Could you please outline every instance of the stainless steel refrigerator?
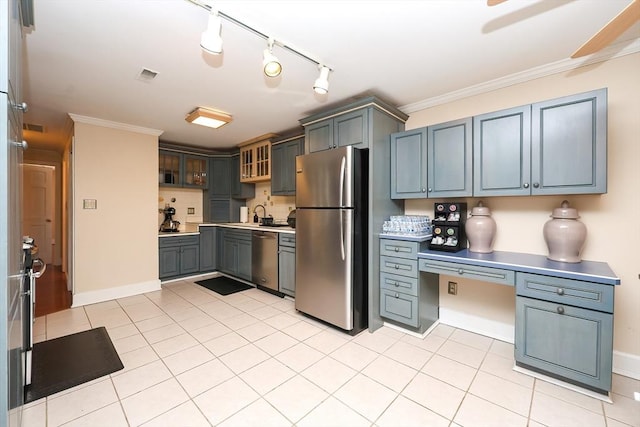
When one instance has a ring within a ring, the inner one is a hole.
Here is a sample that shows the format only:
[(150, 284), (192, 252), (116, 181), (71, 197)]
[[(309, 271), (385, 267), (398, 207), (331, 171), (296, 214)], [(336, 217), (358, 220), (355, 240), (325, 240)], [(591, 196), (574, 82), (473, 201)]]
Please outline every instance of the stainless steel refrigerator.
[(295, 307), (299, 311), (338, 327), (352, 334), (356, 334), (367, 327), (367, 237), (368, 151), (347, 146), (313, 153), (296, 157), (296, 278)]

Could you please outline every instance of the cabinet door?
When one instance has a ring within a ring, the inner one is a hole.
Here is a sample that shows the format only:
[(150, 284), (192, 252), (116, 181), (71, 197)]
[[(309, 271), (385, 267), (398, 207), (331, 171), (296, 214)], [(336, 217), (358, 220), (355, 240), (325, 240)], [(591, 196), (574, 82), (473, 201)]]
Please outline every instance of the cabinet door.
[(208, 185), (209, 163), (207, 158), (202, 156), (184, 155), (184, 170), (182, 182), (184, 187), (207, 189)]
[(178, 153), (160, 150), (158, 159), (159, 167), (159, 184), (162, 186), (172, 186), (176, 187), (182, 185), (181, 178), (182, 156)]
[(427, 186), (428, 197), (466, 197), (472, 195), (472, 118), (461, 119), (428, 127), (427, 134)]
[(210, 158), (210, 170), (209, 199), (229, 197), (231, 188), (230, 183), (229, 167), (230, 159), (228, 158)]
[(162, 248), (159, 249), (159, 274), (160, 280), (167, 277), (178, 276), (180, 273), (180, 249), (179, 245), (174, 247)]
[(365, 109), (341, 115), (335, 118), (334, 119), (334, 143), (333, 147), (340, 146), (354, 145), (358, 148), (368, 148), (368, 142), (367, 134), (368, 130), (368, 109)]
[(279, 291), (290, 296), (295, 296), (295, 248), (280, 246), (279, 255)]
[(199, 250), (200, 258), (199, 264), (200, 272), (212, 271), (216, 269), (216, 227), (200, 227), (199, 246), (200, 246)]
[(531, 191), (530, 187), (531, 165), (531, 109), (529, 105), (477, 116), (473, 118), (474, 171), (473, 196), (529, 195)]
[(413, 130), (391, 134), (391, 199), (399, 199), (425, 198), (427, 186), (427, 127)]
[(238, 245), (236, 240), (225, 236), (223, 243), (223, 250), (221, 258), (222, 263), (219, 267), (220, 270), (228, 274), (237, 275), (238, 267)]
[(606, 175), (607, 117), (607, 89), (595, 91), (533, 104), (532, 111), (532, 194), (567, 194), (606, 193), (607, 189)]
[(276, 145), (272, 147), (272, 166), (271, 189), (273, 195), (295, 195), (295, 159), (297, 155), (303, 154), (304, 146), (304, 138), (299, 139)]
[(286, 192), (284, 181), (286, 172), (285, 151), (286, 143), (282, 144), (272, 146), (272, 163), (271, 186), (271, 193), (274, 195), (281, 195)]
[(516, 347), (515, 356), (517, 364), (531, 367), (601, 391), (609, 391), (611, 387), (613, 318), (612, 314), (584, 309), (517, 296), (516, 301)]
[(230, 199), (226, 199), (222, 200), (209, 200), (209, 221), (214, 223), (218, 223), (231, 222), (231, 203)]
[(251, 272), (252, 268), (251, 259), (251, 241), (237, 240), (237, 251), (238, 255), (237, 260), (237, 276), (246, 280), (251, 280), (252, 277)]
[(333, 139), (334, 137), (334, 124), (332, 119), (328, 119), (306, 126), (305, 131), (305, 136), (306, 152), (309, 153), (328, 149), (337, 147), (336, 146)]
[(229, 161), (229, 179), (231, 187), (231, 194), (233, 198), (242, 199), (252, 198), (255, 197), (255, 184), (249, 183), (244, 183), (240, 181), (240, 156), (232, 156)]
[(199, 271), (199, 245), (187, 245), (181, 247), (180, 256), (180, 274), (188, 274), (195, 273)]

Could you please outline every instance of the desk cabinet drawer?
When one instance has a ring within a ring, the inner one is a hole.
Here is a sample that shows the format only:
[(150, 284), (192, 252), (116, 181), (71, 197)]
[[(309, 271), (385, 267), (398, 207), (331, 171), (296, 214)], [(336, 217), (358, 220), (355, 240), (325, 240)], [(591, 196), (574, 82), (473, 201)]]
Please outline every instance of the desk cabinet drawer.
[(510, 270), (506, 270), (494, 268), (477, 266), (424, 259), (421, 259), (419, 265), (420, 271), (428, 272), (453, 276), (460, 276), (472, 279), (512, 286), (515, 284), (515, 272)]
[(578, 307), (596, 310), (613, 314), (614, 286), (600, 284), (589, 282), (538, 275), (526, 273), (518, 273), (516, 276), (516, 289), (517, 295), (526, 296), (542, 300)]
[(380, 296), (380, 315), (387, 318), (394, 320), (413, 327), (419, 327), (418, 306), (418, 297), (385, 289), (381, 289)]
[(396, 292), (400, 292), (408, 294), (415, 296), (418, 296), (418, 279), (392, 274), (382, 272), (380, 275), (380, 288)]
[(400, 258), (384, 256), (380, 256), (380, 272), (386, 272), (392, 274), (396, 274), (411, 277), (418, 277), (418, 260), (411, 260)]
[(416, 259), (419, 247), (419, 242), (413, 242), (405, 241), (386, 239), (380, 239), (380, 255), (384, 256), (388, 256), (404, 258), (411, 259)]

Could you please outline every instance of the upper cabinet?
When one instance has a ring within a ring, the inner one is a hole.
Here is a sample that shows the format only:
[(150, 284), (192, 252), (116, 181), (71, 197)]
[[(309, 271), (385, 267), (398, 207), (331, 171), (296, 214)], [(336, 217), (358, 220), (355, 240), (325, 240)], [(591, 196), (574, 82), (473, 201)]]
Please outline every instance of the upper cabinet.
[(158, 159), (159, 171), (159, 184), (163, 186), (186, 187), (193, 188), (208, 189), (208, 180), (209, 161), (207, 157), (166, 150), (160, 150)]
[(276, 134), (268, 134), (245, 142), (239, 145), (240, 149), (240, 182), (254, 182), (267, 181), (271, 179), (271, 139)]
[(295, 157), (304, 153), (304, 137), (300, 136), (272, 145), (272, 161), (271, 192), (272, 195), (295, 195), (296, 186), (295, 181), (296, 176), (295, 169)]
[(400, 199), (426, 197), (464, 197), (581, 194), (598, 194), (607, 192), (607, 89), (602, 89), (589, 92), (499, 111), (391, 135), (392, 167), (392, 197)]
[(391, 134), (391, 194), (393, 199), (459, 197), (472, 196), (472, 166), (471, 162), (472, 146), (472, 120), (468, 118), (403, 132)]

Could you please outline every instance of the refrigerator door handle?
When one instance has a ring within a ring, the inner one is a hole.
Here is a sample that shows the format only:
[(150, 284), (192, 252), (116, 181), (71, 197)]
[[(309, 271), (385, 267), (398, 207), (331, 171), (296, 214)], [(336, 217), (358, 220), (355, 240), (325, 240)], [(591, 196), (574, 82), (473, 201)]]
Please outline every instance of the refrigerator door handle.
[(345, 245), (344, 224), (344, 210), (340, 208), (340, 242), (341, 254), (341, 258), (344, 262), (345, 258)]
[[(339, 200), (340, 206), (341, 209), (344, 205), (344, 186), (346, 170), (346, 158), (343, 156), (341, 161), (340, 178)], [(345, 247), (344, 224), (344, 210), (340, 209), (340, 225), (341, 254), (341, 258), (344, 262), (345, 258)]]

